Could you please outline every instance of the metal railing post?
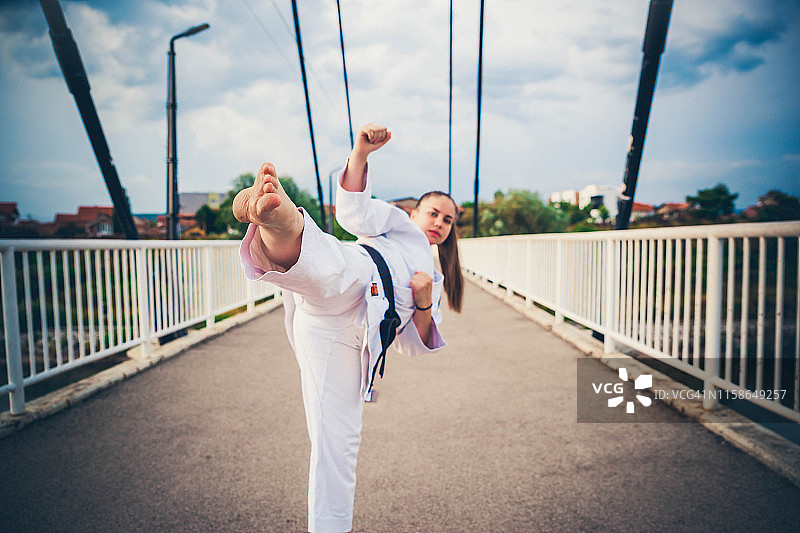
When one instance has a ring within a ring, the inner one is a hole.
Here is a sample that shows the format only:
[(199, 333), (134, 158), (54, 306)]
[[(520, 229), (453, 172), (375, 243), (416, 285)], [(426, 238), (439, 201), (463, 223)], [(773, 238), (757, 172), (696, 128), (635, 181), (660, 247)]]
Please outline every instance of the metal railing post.
[(532, 285), (532, 277), (533, 269), (531, 257), (532, 241), (530, 238), (526, 239), (525, 254), (525, 303), (528, 308), (533, 307), (533, 301), (532, 294), (533, 290)]
[(511, 287), (512, 283), (511, 274), (511, 268), (512, 244), (510, 239), (506, 239), (506, 253), (505, 270), (505, 274), (504, 279), (506, 287), (506, 298), (510, 299), (514, 296), (514, 292)]
[(10, 412), (14, 415), (24, 414), (25, 410), (24, 384), (22, 371), (20, 337), (14, 256), (14, 248), (10, 247), (2, 250), (2, 270), (0, 274), (2, 281), (3, 315), (5, 330), (5, 341), (7, 364), (8, 382), (12, 389), (9, 393)]
[(605, 278), (604, 304), (602, 314), (602, 324), (604, 327), (604, 353), (608, 354), (616, 351), (615, 343), (610, 334), (615, 329), (614, 318), (614, 310), (616, 307), (615, 297), (617, 293), (615, 285), (616, 259), (616, 251), (615, 241), (606, 238), (603, 242), (605, 247), (605, 266), (604, 270)]
[[(708, 237), (706, 308), (705, 349), (704, 355), (705, 361), (704, 393), (703, 405), (704, 409), (715, 409), (719, 404), (716, 394), (716, 390), (712, 383), (712, 379), (718, 375), (720, 363), (721, 299), (722, 263), (722, 255), (719, 237)], [(702, 258), (698, 257), (696, 261), (700, 262)]]
[(204, 255), (204, 261), (203, 284), (205, 299), (205, 305), (206, 327), (210, 327), (214, 325), (215, 318), (214, 314), (212, 296), (212, 279), (211, 256), (212, 251), (210, 246), (205, 246), (203, 251)]
[(560, 326), (564, 321), (564, 317), (562, 312), (563, 302), (563, 263), (564, 265), (562, 239), (557, 239), (556, 262), (556, 270), (555, 274), (556, 278), (556, 287), (555, 316), (555, 324)]
[(496, 241), (491, 243), (492, 248), (494, 248), (494, 252), (492, 255), (492, 268), (489, 275), (492, 277), (492, 283), (496, 288), (500, 289), (500, 254), (497, 248), (501, 245)]
[(137, 298), (139, 314), (139, 330), (141, 339), (140, 348), (142, 356), (146, 357), (151, 354), (150, 308), (151, 303), (148, 297), (148, 289), (149, 279), (147, 278), (146, 257), (146, 251), (144, 247), (140, 247), (135, 250), (136, 260), (137, 294)]

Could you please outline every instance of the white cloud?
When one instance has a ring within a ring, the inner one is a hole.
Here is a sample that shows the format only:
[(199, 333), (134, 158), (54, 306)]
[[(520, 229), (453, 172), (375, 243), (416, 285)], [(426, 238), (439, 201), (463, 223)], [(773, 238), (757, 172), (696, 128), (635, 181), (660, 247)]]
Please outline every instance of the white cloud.
[[(166, 52), (170, 36), (198, 23), (209, 22), (211, 29), (178, 42), (179, 178), (181, 190), (225, 190), (238, 173), (256, 170), (263, 160), (273, 160), (281, 173), (292, 174), (305, 189), (317, 191), (295, 44), (270, 2), (248, 0), (258, 20), (243, 1), (149, 1), (100, 7), (90, 3), (64, 2), (68, 20), (83, 55), (97, 108), (122, 180), (138, 212), (162, 210), (165, 168)], [(557, 2), (512, 0), (486, 3), (480, 193), (486, 197), (497, 189), (524, 188), (543, 192), (595, 183), (619, 184), (622, 176), (641, 62), (641, 48), (649, 1)], [(719, 176), (737, 180), (749, 172), (766, 171), (784, 153), (796, 154), (800, 108), (790, 97), (800, 76), (789, 45), (796, 42), (797, 9), (784, 6), (787, 15), (777, 24), (778, 8), (732, 0), (723, 10), (706, 3), (675, 3), (663, 64), (674, 84), (664, 84), (663, 72), (656, 92), (637, 194), (640, 198), (681, 197), (696, 190), (695, 182)], [(389, 146), (374, 156), (377, 194), (386, 197), (416, 195), (430, 188), (447, 188), (448, 4), (414, 0), (387, 3), (360, 0), (341, 3), (354, 127), (368, 121), (387, 124), (396, 134)], [(40, 13), (28, 5), (19, 27), (0, 23), (0, 95), (6, 102), (48, 97), (36, 122), (59, 120), (57, 125), (24, 124), (2, 153), (7, 165), (0, 178), (36, 187), (40, 182), (32, 168), (17, 164), (36, 153), (74, 153), (88, 183), (101, 184), (80, 123), (59, 73)], [(300, 12), (321, 180), (327, 186), (327, 172), (344, 161), (349, 149), (336, 5), (320, 0), (301, 3)], [(474, 175), (479, 1), (455, 2), (453, 136), (454, 193), (458, 200), (471, 199)], [(77, 193), (59, 200), (76, 204), (87, 200)], [(19, 121), (19, 114), (7, 108), (0, 117)], [(283, 3), (283, 15), (291, 25), (291, 12)], [(764, 64), (747, 66), (753, 56)], [(782, 168), (797, 163), (790, 155)]]

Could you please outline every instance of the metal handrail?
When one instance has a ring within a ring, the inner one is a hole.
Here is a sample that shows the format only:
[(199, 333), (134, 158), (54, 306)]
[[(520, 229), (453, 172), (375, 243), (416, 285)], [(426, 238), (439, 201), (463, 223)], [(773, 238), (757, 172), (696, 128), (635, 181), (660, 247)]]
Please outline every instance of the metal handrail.
[(692, 226), (680, 226), (630, 229), (626, 230), (606, 230), (587, 232), (563, 233), (546, 233), (484, 237), (461, 239), (460, 243), (493, 239), (525, 240), (532, 239), (545, 239), (556, 240), (568, 238), (570, 240), (596, 240), (600, 238), (614, 240), (625, 240), (633, 238), (666, 238), (673, 237), (678, 233), (683, 237), (732, 237), (736, 238), (747, 237), (788, 237), (800, 234), (800, 221), (790, 221), (786, 222), (768, 222), (723, 224)]
[(280, 295), (273, 284), (249, 282), (241, 273), (238, 241), (137, 241), (85, 240), (0, 240), (2, 263), (3, 323), (5, 335), (4, 358), (8, 376), (8, 383), (0, 386), (0, 393), (9, 393), (11, 413), (19, 414), (25, 411), (24, 387), (72, 369), (137, 346), (148, 356), (152, 340), (178, 330), (204, 323), (209, 327), (218, 315), (246, 305), (251, 310), (257, 301)]
[[(637, 229), (633, 230), (504, 236), (460, 240), (461, 264), (467, 270), (524, 298), (529, 306), (535, 304), (552, 310), (556, 324), (568, 319), (603, 334), (606, 353), (612, 353), (619, 344), (648, 355), (702, 380), (710, 393), (719, 388), (757, 393), (744, 399), (800, 423), (800, 276), (800, 221)], [(784, 390), (783, 398), (762, 399), (761, 391)], [(717, 406), (715, 394), (703, 404), (709, 409)]]

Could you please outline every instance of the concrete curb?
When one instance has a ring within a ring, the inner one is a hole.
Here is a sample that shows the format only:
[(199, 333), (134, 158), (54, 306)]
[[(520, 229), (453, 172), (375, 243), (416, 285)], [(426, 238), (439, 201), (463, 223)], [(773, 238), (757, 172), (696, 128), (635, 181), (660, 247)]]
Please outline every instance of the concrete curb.
[(649, 391), (654, 399), (660, 390), (666, 399), (660, 400), (684, 415), (694, 419), (708, 429), (748, 454), (795, 485), (800, 487), (800, 446), (771, 431), (723, 405), (712, 411), (704, 409), (701, 400), (680, 399), (680, 391), (690, 391), (691, 389), (622, 352), (604, 353), (604, 344), (593, 338), (590, 331), (583, 331), (567, 323), (555, 325), (553, 316), (534, 306), (527, 306), (524, 299), (512, 295), (506, 290), (471, 273), (464, 273), (467, 279), (488, 292), (542, 327), (552, 332), (588, 356), (599, 360), (616, 371), (619, 367), (618, 359), (626, 360), (625, 365), (631, 380), (644, 373), (653, 375), (653, 384)]
[(207, 328), (189, 331), (187, 335), (161, 346), (154, 342), (150, 356), (142, 357), (139, 347), (128, 350), (129, 360), (119, 364), (26, 403), (26, 413), (19, 415), (12, 415), (7, 411), (0, 414), (0, 438), (7, 436), (36, 420), (48, 417), (97, 393), (113, 385), (176, 356), (199, 344), (219, 336), (231, 329), (270, 312), (282, 306), (282, 296), (278, 296), (257, 306), (254, 310), (234, 315)]

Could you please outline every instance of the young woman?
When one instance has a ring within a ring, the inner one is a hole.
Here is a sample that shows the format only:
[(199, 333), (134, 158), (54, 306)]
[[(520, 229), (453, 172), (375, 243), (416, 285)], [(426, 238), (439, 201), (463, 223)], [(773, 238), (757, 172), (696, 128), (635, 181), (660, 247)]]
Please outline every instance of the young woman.
[[(371, 384), (382, 348), (379, 326), (389, 305), (376, 264), (364, 248), (353, 243), (343, 243), (320, 230), (304, 210), (295, 206), (282, 189), (273, 164), (263, 164), (252, 187), (239, 192), (232, 208), (238, 220), (251, 223), (239, 249), (246, 277), (268, 281), (284, 289), (285, 327), (301, 371), (301, 386), (311, 447), (308, 499), (309, 532), (343, 532), (351, 530), (356, 478), (356, 461), (360, 441), (363, 402), (371, 399)], [(454, 225), (457, 213), (455, 203), (447, 194), (436, 191), (424, 194), (409, 217), (403, 210), (371, 197), (371, 182), (367, 169), (367, 155), (388, 143), (392, 134), (384, 127), (368, 124), (361, 128), (346, 166), (339, 179), (336, 203), (338, 224), (380, 253), (390, 270), (399, 325), (393, 346), (408, 355), (436, 352), (445, 346), (436, 325), (442, 320), (439, 305), (443, 289), (451, 308), (460, 313), (463, 289)], [(446, 277), (435, 269), (431, 247), (438, 244), (439, 258)]]

